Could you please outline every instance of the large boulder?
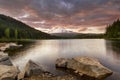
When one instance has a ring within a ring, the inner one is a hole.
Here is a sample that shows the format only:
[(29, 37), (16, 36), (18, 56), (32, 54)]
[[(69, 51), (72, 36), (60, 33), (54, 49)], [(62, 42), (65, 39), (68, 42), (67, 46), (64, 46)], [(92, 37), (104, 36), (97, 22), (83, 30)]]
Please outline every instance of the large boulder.
[(18, 68), (13, 66), (1, 65), (0, 66), (0, 80), (15, 80), (19, 72)]
[(39, 75), (45, 73), (45, 69), (44, 71), (41, 66), (30, 60), (29, 60), (25, 67), (23, 71), (22, 70), (20, 74), (19, 72), (18, 79), (18, 80), (22, 79), (26, 77), (29, 77), (35, 75)]
[(66, 68), (74, 72), (75, 73), (81, 75), (79, 76), (84, 76), (97, 80), (104, 80), (104, 79), (112, 74), (112, 71), (105, 67), (101, 64), (100, 63), (99, 61), (93, 58), (87, 57), (74, 57), (76, 58), (68, 59), (58, 59), (56, 62), (56, 67), (61, 68)]
[(1, 65), (5, 65), (12, 66), (13, 65), (8, 55), (9, 54), (1, 53), (0, 54), (0, 65), (3, 64)]

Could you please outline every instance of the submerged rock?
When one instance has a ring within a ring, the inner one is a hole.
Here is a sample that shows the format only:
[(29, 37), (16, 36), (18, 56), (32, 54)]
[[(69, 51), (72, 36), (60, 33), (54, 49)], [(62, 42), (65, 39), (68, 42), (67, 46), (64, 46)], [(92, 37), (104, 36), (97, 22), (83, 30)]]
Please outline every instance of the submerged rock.
[[(112, 73), (112, 71), (105, 67), (101, 64), (100, 63), (99, 61), (93, 58), (87, 57), (74, 57), (76, 58), (68, 59), (58, 59), (56, 62), (56, 67), (62, 68), (66, 68), (79, 75), (80, 76), (84, 76), (97, 80), (102, 80), (111, 75)], [(66, 66), (62, 66), (65, 65), (66, 64)]]
[(19, 72), (18, 68), (13, 66), (1, 65), (0, 66), (0, 80), (15, 80)]
[(71, 75), (58, 76), (53, 76), (55, 77), (52, 76), (44, 75), (41, 75), (37, 76), (32, 76), (28, 78), (25, 78), (25, 80), (80, 80), (76, 78)]

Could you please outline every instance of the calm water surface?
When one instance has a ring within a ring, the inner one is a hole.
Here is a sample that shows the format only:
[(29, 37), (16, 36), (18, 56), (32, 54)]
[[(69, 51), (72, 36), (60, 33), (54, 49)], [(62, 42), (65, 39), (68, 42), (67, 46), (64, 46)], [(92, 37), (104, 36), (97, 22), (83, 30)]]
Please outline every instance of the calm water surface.
[(99, 60), (103, 65), (107, 67), (113, 71), (114, 71), (114, 74), (106, 80), (120, 80), (120, 41), (114, 41), (99, 39), (75, 39), (71, 40), (40, 40), (34, 41), (30, 44), (29, 45), (25, 45), (25, 47), (18, 52), (15, 52), (15, 55), (11, 56), (11, 58), (14, 64), (21, 67), (20, 68), (20, 69), (24, 69), (23, 68), (28, 61), (28, 60), (32, 60), (37, 63), (44, 67), (47, 70), (53, 73), (58, 75), (62, 75), (63, 73), (64, 72), (55, 69), (55, 62), (57, 58), (70, 58), (78, 56), (88, 56), (93, 57), (99, 59)]

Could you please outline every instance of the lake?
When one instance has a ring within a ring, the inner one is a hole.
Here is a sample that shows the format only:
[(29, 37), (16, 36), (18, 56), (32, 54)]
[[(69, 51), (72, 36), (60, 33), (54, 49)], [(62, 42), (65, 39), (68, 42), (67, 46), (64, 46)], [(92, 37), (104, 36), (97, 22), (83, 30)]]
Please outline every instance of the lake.
[(37, 63), (44, 67), (47, 70), (57, 75), (61, 75), (65, 74), (65, 73), (61, 71), (56, 69), (55, 66), (55, 62), (57, 58), (72, 58), (78, 56), (89, 56), (95, 58), (97, 58), (103, 65), (107, 67), (113, 71), (114, 71), (114, 74), (105, 80), (120, 80), (120, 41), (115, 40), (111, 40), (95, 39), (68, 39), (64, 40), (60, 39), (62, 40), (39, 40), (28, 42), (30, 43), (24, 42), (18, 42), (19, 44), (23, 44), (24, 46), (23, 48), (17, 51), (13, 52), (14, 55), (11, 56), (12, 62), (13, 60), (14, 65), (16, 65), (20, 67), (20, 69), (24, 69), (23, 68), (28, 61), (28, 60), (32, 60)]

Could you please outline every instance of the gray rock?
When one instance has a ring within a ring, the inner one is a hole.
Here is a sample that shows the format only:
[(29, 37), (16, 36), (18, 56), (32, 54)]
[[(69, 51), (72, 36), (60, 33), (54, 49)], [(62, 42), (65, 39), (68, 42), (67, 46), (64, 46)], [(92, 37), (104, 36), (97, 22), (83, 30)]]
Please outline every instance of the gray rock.
[(26, 65), (25, 70), (25, 75), (27, 76), (34, 75), (38, 75), (44, 72), (45, 72), (42, 68), (42, 67), (30, 60)]
[(8, 48), (7, 46), (6, 49), (5, 48), (4, 52), (17, 50), (18, 49), (22, 47), (22, 45), (18, 45), (14, 43), (10, 43), (12, 44), (9, 44)]
[(0, 43), (0, 51), (4, 51), (5, 49), (5, 47), (7, 43)]
[(67, 67), (67, 59), (61, 58), (59, 59), (57, 59), (56, 62), (56, 67), (58, 67), (61, 68), (59, 67), (63, 68)]
[(26, 65), (24, 70), (20, 73), (19, 72), (18, 79), (18, 80), (22, 79), (26, 77), (29, 77), (35, 75), (40, 75), (46, 72), (46, 71), (42, 69), (42, 67), (30, 60), (29, 61)]
[(18, 49), (22, 47), (24, 45), (19, 45), (15, 43), (0, 43), (0, 51), (6, 52), (6, 51)]
[[(100, 63), (99, 61), (93, 58), (87, 57), (74, 57), (76, 58), (65, 60), (67, 61), (63, 61), (66, 59), (61, 60), (61, 58), (59, 61), (62, 61), (58, 63), (58, 61), (57, 62), (56, 64), (59, 64), (56, 66), (61, 68), (62, 67), (63, 67), (63, 66), (66, 62), (67, 64), (68, 65), (63, 68), (65, 68), (66, 68), (81, 76), (85, 76), (98, 80), (102, 80), (111, 75), (112, 73), (112, 71), (105, 67), (101, 64)], [(64, 63), (62, 64), (60, 63)]]
[(15, 80), (19, 72), (18, 68), (13, 66), (1, 65), (0, 66), (0, 80)]
[(7, 53), (6, 55), (5, 52), (3, 55), (1, 52), (0, 57), (0, 65), (5, 65), (12, 66), (13, 65)]

